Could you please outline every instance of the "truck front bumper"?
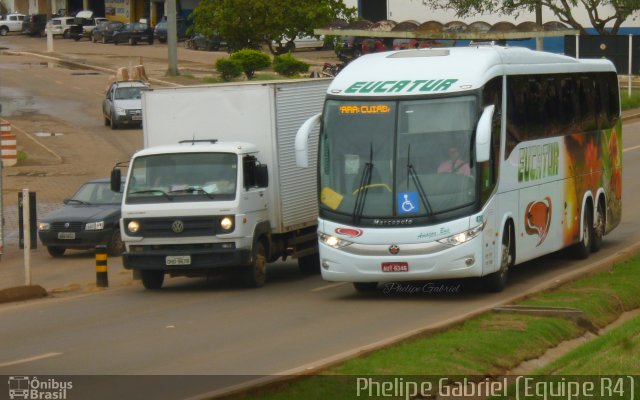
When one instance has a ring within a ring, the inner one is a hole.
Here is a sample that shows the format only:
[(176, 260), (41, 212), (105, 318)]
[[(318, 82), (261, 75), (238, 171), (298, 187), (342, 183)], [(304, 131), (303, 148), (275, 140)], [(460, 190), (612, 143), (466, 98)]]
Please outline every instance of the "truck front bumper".
[[(158, 250), (144, 249), (141, 251), (132, 251), (126, 252), (122, 255), (123, 265), (126, 269), (137, 270), (156, 270), (161, 269), (169, 273), (182, 274), (180, 273), (191, 274), (197, 271), (204, 271), (244, 265), (248, 265), (251, 260), (251, 252), (247, 249), (210, 249), (178, 250), (162, 249)], [(177, 256), (183, 260), (188, 256), (189, 264), (172, 265), (170, 260)]]

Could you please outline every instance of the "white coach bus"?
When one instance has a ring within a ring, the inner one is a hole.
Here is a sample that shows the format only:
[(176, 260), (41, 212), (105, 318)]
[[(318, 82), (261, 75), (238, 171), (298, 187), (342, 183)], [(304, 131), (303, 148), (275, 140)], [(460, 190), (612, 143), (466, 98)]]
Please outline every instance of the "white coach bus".
[(580, 259), (599, 249), (604, 236), (621, 222), (622, 147), (618, 84), (614, 66), (609, 61), (578, 59), (520, 48), (481, 47), (408, 50), (367, 55), (352, 62), (334, 79), (327, 92), (323, 113), (306, 121), (296, 136), (297, 163), (302, 167), (308, 166), (308, 142), (319, 125), (318, 173), (320, 202), (318, 231), (322, 277), (326, 280), (352, 282), (357, 291), (375, 290), (379, 282), (481, 277), (487, 291), (500, 291), (505, 287), (510, 266), (568, 247)]

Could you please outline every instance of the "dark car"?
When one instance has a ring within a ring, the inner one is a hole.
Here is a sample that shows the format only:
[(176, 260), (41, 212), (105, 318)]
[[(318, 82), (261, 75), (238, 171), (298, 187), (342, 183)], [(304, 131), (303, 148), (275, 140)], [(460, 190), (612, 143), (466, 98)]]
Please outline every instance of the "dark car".
[[(161, 43), (167, 43), (167, 20), (162, 20), (156, 24), (154, 31), (154, 37)], [(183, 19), (176, 19), (176, 26), (177, 40), (181, 41), (187, 38), (187, 34), (186, 33), (188, 26), (187, 22)]]
[(92, 31), (91, 41), (95, 43), (99, 41), (103, 43), (113, 42), (113, 37), (115, 33), (123, 28), (124, 24), (120, 22), (116, 21), (105, 21), (96, 26)]
[(46, 32), (47, 16), (46, 14), (32, 14), (24, 18), (22, 28), (22, 33), (27, 34), (33, 36), (45, 36)]
[(72, 197), (64, 200), (65, 206), (50, 213), (38, 222), (38, 234), (41, 241), (47, 248), (50, 255), (54, 257), (62, 256), (67, 249), (92, 249), (99, 245), (107, 245), (107, 252), (111, 255), (119, 255), (125, 250), (120, 234), (119, 223), (121, 212), (122, 193), (113, 192), (110, 188), (110, 180), (106, 178), (91, 180), (82, 185)]
[(123, 28), (115, 32), (113, 36), (113, 43), (117, 45), (121, 43), (127, 43), (131, 45), (135, 45), (141, 42), (145, 42), (152, 46), (154, 40), (153, 29), (148, 24), (137, 22), (135, 23), (126, 23)]
[(190, 38), (185, 41), (185, 47), (190, 49), (212, 51), (217, 51), (223, 47), (227, 47), (227, 43), (217, 34), (215, 34), (209, 37), (203, 35), (199, 33), (196, 33)]

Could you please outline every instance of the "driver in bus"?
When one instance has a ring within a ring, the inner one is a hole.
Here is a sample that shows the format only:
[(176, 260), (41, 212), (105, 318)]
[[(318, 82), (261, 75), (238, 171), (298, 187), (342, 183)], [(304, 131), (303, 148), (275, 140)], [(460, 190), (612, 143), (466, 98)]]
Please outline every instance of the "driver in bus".
[(438, 173), (452, 173), (470, 176), (470, 169), (469, 165), (466, 161), (462, 159), (458, 146), (453, 145), (449, 147), (448, 154), (449, 158), (440, 164), (437, 170)]

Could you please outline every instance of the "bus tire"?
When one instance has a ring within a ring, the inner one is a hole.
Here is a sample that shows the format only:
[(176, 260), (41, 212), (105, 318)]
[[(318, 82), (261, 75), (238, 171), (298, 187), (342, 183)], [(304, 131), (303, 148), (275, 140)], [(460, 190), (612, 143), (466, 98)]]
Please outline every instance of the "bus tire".
[(300, 271), (304, 274), (316, 274), (320, 272), (320, 262), (319, 253), (316, 253), (304, 256), (298, 258), (298, 266)]
[(500, 267), (497, 271), (482, 278), (482, 285), (484, 290), (490, 292), (501, 292), (507, 286), (509, 268), (513, 265), (515, 259), (514, 248), (514, 235), (511, 223), (506, 223), (502, 238), (500, 261)]
[(164, 278), (164, 271), (160, 270), (141, 270), (141, 278), (144, 288), (150, 290), (157, 290), (161, 288), (163, 284)]
[(594, 234), (592, 211), (591, 206), (587, 205), (584, 209), (582, 214), (582, 239), (571, 247), (571, 253), (572, 257), (576, 259), (581, 260), (588, 258), (591, 248)]
[(258, 288), (264, 286), (266, 279), (266, 256), (264, 244), (259, 239), (254, 246), (252, 261), (250, 265), (246, 267), (244, 279), (246, 286), (254, 288)]
[(599, 251), (602, 245), (605, 231), (606, 223), (606, 209), (604, 200), (601, 196), (597, 204), (594, 223), (593, 226), (593, 235), (591, 245), (591, 252), (595, 253)]
[(371, 293), (376, 291), (378, 287), (378, 283), (376, 282), (354, 282), (353, 285), (355, 290), (359, 293)]

